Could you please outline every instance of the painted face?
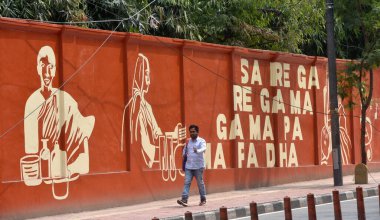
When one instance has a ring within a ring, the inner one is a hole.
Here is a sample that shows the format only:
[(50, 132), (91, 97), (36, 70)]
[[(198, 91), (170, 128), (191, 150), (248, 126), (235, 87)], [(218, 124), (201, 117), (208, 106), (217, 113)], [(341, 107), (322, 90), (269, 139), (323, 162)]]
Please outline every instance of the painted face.
[(198, 133), (195, 128), (192, 128), (188, 131), (190, 132), (190, 136), (192, 139), (196, 139), (198, 137)]
[(53, 79), (55, 75), (55, 65), (49, 62), (48, 56), (45, 56), (40, 59), (37, 67), (39, 75), (41, 76), (41, 81), (42, 81), (44, 86), (46, 87), (50, 87)]
[(145, 71), (145, 88), (146, 86), (145, 92), (148, 92), (150, 84), (150, 70), (149, 65)]

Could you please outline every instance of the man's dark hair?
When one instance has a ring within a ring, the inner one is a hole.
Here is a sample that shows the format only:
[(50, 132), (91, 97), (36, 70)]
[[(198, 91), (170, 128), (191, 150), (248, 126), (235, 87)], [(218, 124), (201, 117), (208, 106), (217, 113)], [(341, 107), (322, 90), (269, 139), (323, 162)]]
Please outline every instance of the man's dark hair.
[(199, 127), (196, 125), (193, 124), (189, 126), (189, 130), (193, 128), (198, 132), (199, 132)]

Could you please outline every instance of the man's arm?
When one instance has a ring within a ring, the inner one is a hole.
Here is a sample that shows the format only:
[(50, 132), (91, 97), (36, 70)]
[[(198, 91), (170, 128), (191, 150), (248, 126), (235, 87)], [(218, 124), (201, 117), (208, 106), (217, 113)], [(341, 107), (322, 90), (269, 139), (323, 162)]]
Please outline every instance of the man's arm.
[(194, 148), (194, 152), (197, 153), (202, 153), (206, 151), (206, 144), (205, 140), (201, 140), (201, 144), (200, 142), (201, 148), (198, 149)]

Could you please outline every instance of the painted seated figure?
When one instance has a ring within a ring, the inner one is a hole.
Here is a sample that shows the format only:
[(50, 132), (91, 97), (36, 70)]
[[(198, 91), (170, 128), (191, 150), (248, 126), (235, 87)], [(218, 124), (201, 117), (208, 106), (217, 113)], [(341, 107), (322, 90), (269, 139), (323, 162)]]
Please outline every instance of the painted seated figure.
[[(77, 179), (80, 174), (84, 174), (89, 172), (89, 149), (88, 142), (94, 127), (95, 120), (94, 116), (84, 117), (79, 110), (78, 104), (71, 95), (66, 92), (52, 86), (56, 71), (56, 61), (53, 49), (49, 46), (45, 46), (40, 49), (37, 58), (37, 71), (40, 78), (41, 85), (28, 99), (25, 106), (24, 134), (25, 140), (25, 153), (29, 155), (33, 154), (37, 154), (41, 155), (41, 164), (43, 160), (49, 160), (49, 166), (46, 168), (41, 167), (40, 173), (45, 172), (44, 182), (49, 184), (57, 176), (61, 176), (64, 181), (71, 181)], [(65, 158), (54, 157), (53, 152), (59, 153), (64, 152)], [(66, 168), (62, 171), (62, 164)]]

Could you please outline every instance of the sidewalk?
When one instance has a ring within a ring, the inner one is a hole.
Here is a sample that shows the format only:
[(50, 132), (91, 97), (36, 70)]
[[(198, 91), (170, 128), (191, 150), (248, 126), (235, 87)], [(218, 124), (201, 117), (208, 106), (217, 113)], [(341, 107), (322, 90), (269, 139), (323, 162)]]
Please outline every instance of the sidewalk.
[[(223, 206), (227, 207), (229, 218), (246, 216), (249, 212), (249, 203), (255, 201), (258, 205), (258, 211), (261, 213), (282, 210), (282, 201), (285, 196), (289, 196), (292, 201), (292, 206), (303, 207), (306, 203), (306, 197), (308, 193), (313, 193), (316, 198), (316, 204), (331, 202), (331, 192), (335, 189), (341, 193), (341, 200), (353, 198), (355, 190), (359, 185), (355, 185), (353, 175), (343, 176), (343, 186), (333, 187), (333, 178), (293, 183), (268, 187), (264, 187), (251, 189), (209, 194), (207, 197), (207, 204), (204, 206), (198, 206), (200, 196), (196, 195), (189, 197), (189, 206), (185, 207), (179, 206), (176, 202), (177, 198), (166, 200), (157, 201), (136, 205), (93, 211), (52, 216), (48, 216), (36, 219), (43, 220), (79, 219), (83, 220), (88, 219), (94, 220), (107, 219), (115, 220), (122, 219), (132, 219), (136, 220), (141, 219), (148, 220), (154, 217), (161, 219), (183, 219), (184, 213), (187, 211), (193, 212), (193, 219), (219, 219), (219, 208)], [(380, 181), (380, 171), (369, 175), (368, 180), (368, 184), (362, 185), (364, 196), (377, 195), (377, 188)]]

